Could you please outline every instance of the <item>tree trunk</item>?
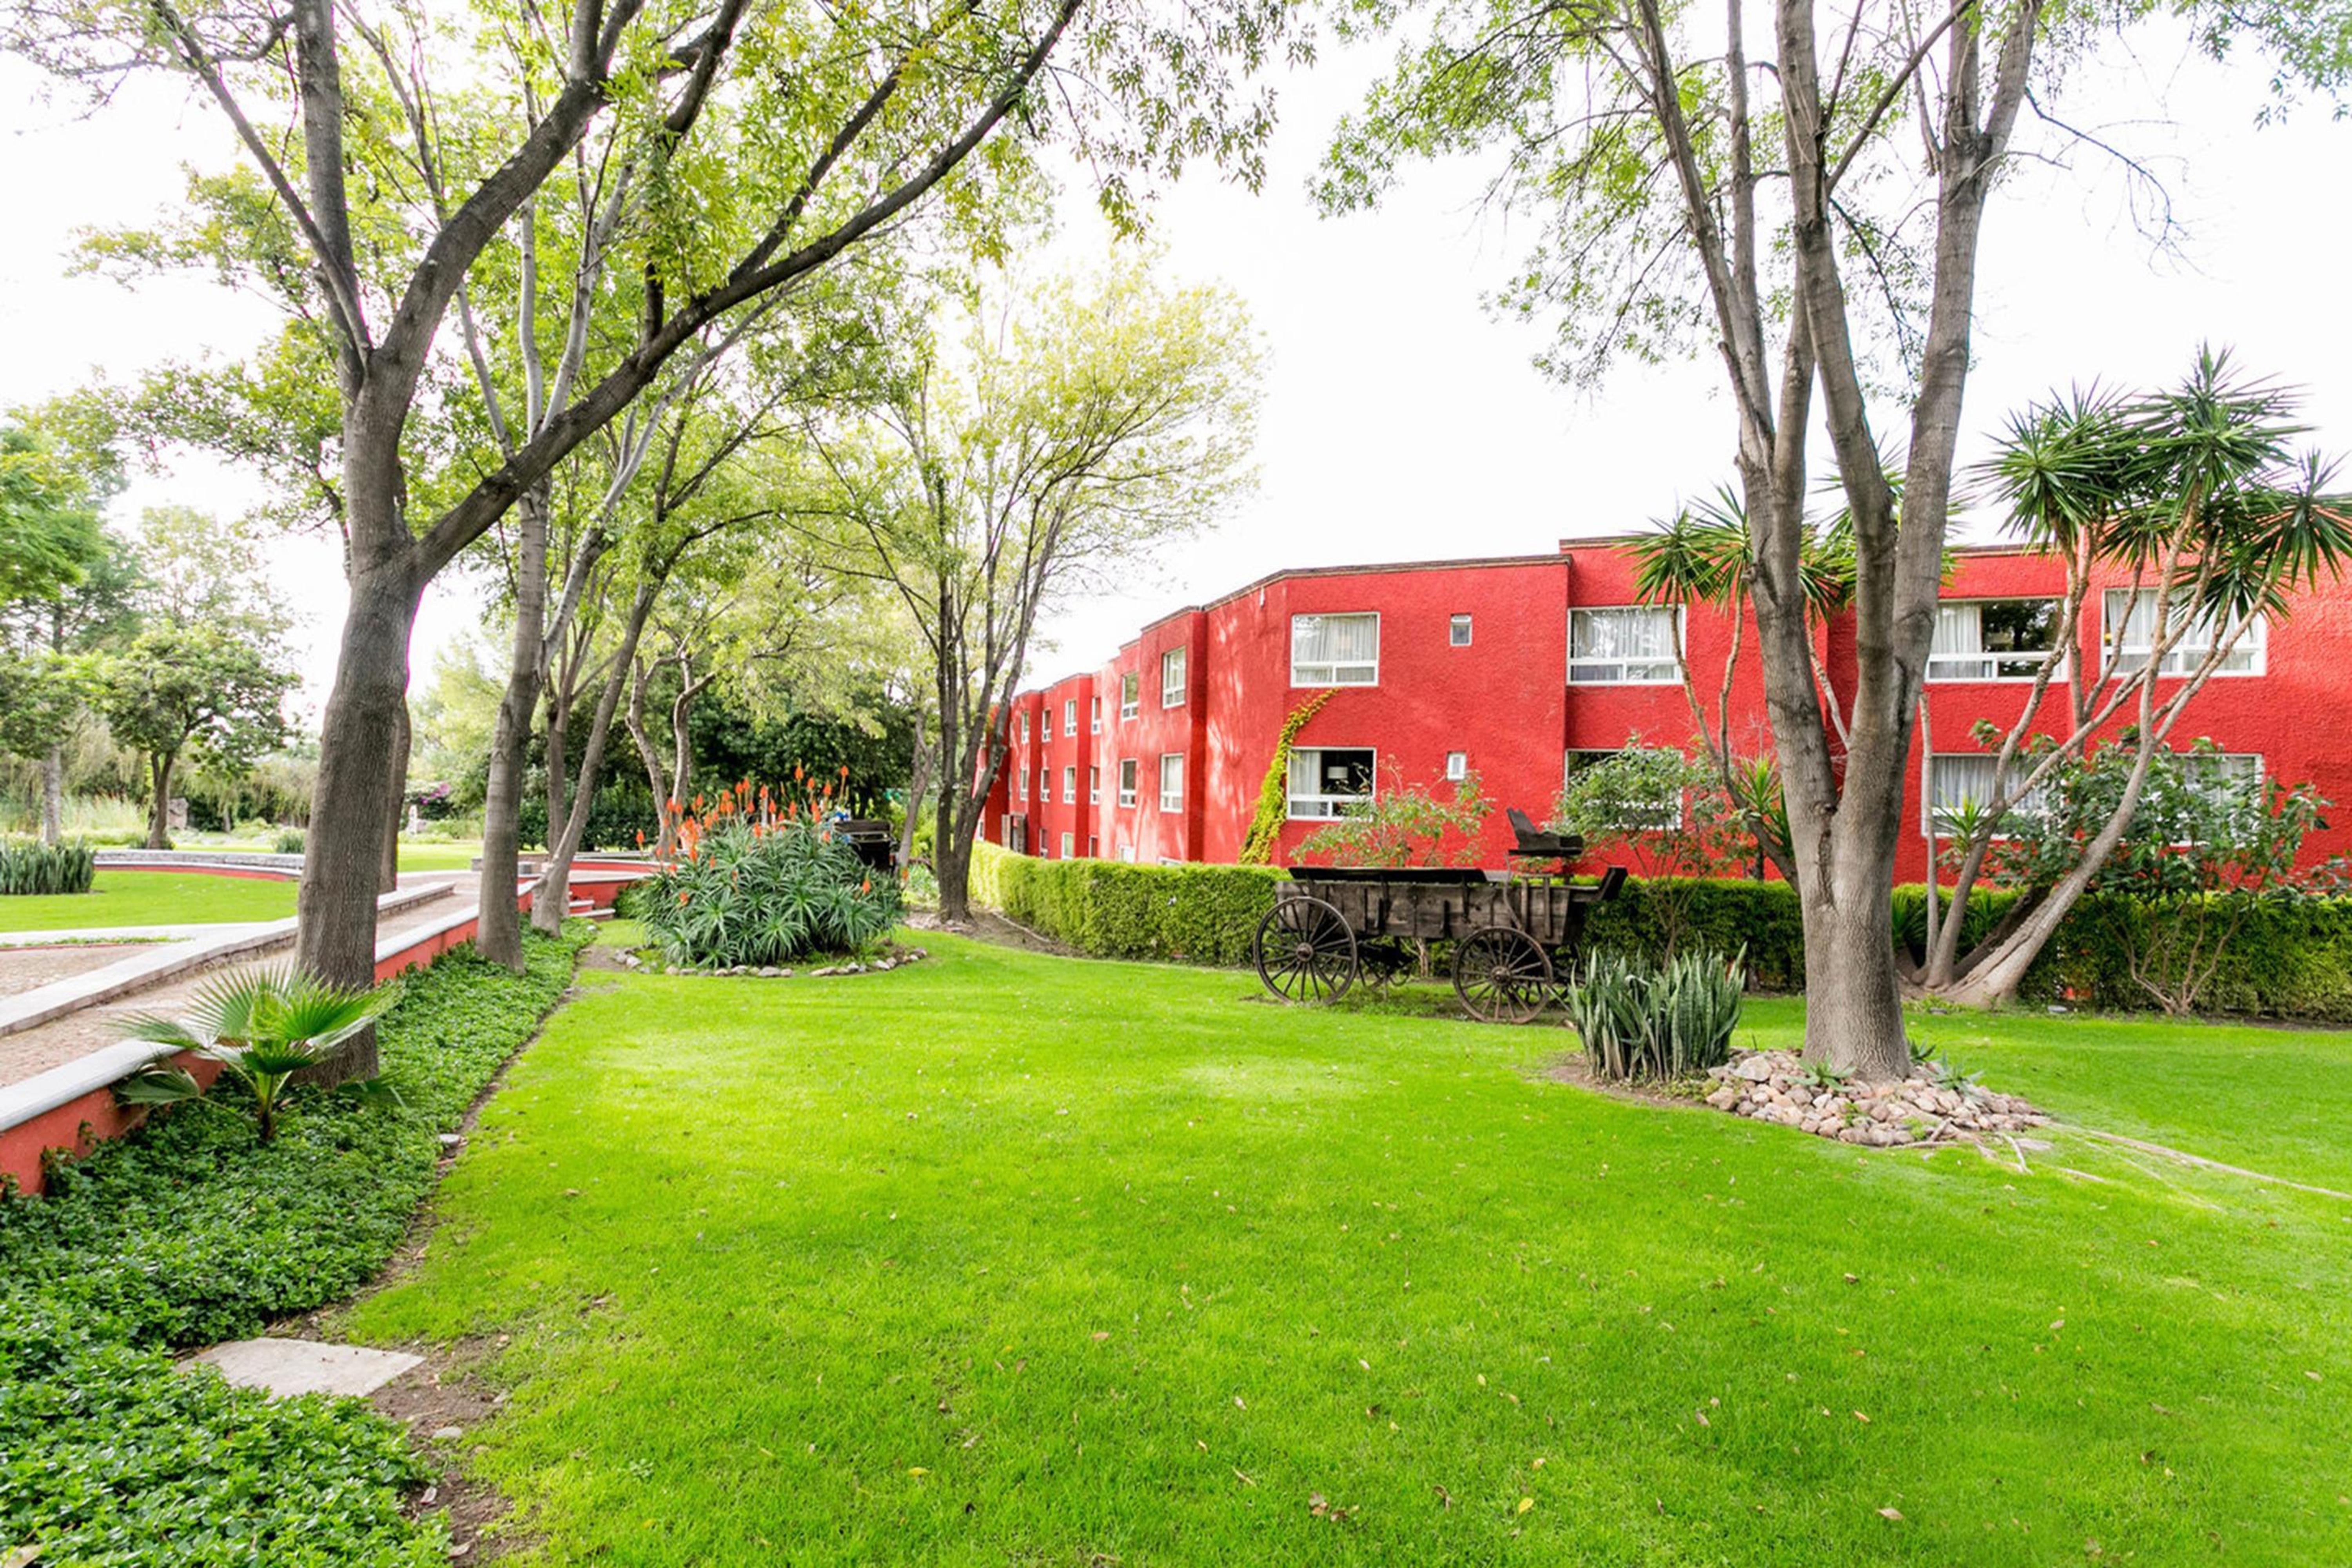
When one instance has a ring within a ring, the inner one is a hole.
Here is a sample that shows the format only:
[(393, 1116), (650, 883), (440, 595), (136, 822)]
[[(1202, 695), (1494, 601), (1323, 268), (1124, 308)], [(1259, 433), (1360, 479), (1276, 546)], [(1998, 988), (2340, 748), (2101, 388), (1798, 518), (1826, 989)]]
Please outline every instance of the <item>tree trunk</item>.
[(534, 892), (532, 928), (547, 934), (558, 933), (568, 910), (570, 870), (593, 809), (604, 755), (623, 690), (634, 668), (636, 647), (660, 587), (658, 579), (639, 589), (620, 647), (612, 663), (612, 672), (598, 700), (582, 757), (579, 778), (570, 815), (558, 830), (551, 817), (549, 856)]
[(45, 844), (53, 847), (60, 842), (62, 835), (62, 811), (64, 789), (64, 766), (61, 745), (51, 745), (42, 762), (42, 839)]
[(175, 760), (173, 756), (159, 753), (150, 760), (151, 787), (151, 801), (148, 833), (144, 847), (153, 850), (169, 850), (172, 847), (169, 833), (169, 810)]
[(1902, 1079), (1910, 1070), (1910, 1056), (1901, 1025), (1899, 981), (1891, 937), (1889, 897), (1893, 868), (1891, 855), (1880, 867), (1847, 866), (1834, 879), (1842, 895), (1834, 900), (1822, 896), (1821, 879), (1800, 890), (1804, 935), (1807, 1056), (1850, 1071), (1863, 1083)]
[(913, 863), (917, 820), (929, 785), (932, 750), (926, 741), (924, 732), (925, 716), (919, 708), (914, 720), (908, 790), (902, 824), (898, 859), (902, 876)]
[(951, 813), (946, 798), (951, 792), (944, 790), (937, 816), (933, 866), (939, 888), (940, 913), (943, 924), (969, 924), (970, 919), (969, 875), (972, 850), (970, 842), (960, 837), (948, 820)]
[(666, 803), (670, 796), (658, 751), (653, 744), (644, 712), (648, 672), (641, 664), (631, 674), (630, 696), (625, 710), (625, 721), (646, 774), (657, 817), (656, 836), (652, 848), (656, 857), (667, 856), (670, 849), (671, 820)]
[(399, 710), (398, 744), (392, 757), (394, 778), (391, 809), (385, 820), (377, 889), (380, 894), (398, 889), (400, 836), (405, 825), (405, 786), (408, 774), (413, 727), (404, 700)]
[[(404, 551), (352, 574), (350, 605), (341, 634), (335, 682), (321, 717), (320, 761), (299, 896), (298, 968), (339, 986), (364, 987), (373, 984), (378, 879), (383, 826), (389, 816), (395, 780), (383, 762), (398, 742), (407, 686), (409, 646), (419, 592), (412, 556)], [(304, 1074), (307, 1081), (336, 1082), (373, 1076), (377, 1069), (374, 1033), (371, 1028), (340, 1047), (333, 1059)]]
[(543, 847), (551, 847), (568, 815), (568, 729), (571, 703), (565, 674), (560, 669), (550, 674), (547, 693), (547, 728), (544, 749), (546, 812)]
[(485, 957), (519, 973), (524, 967), (517, 900), (520, 825), (525, 745), (538, 701), (543, 654), (547, 538), (547, 512), (535, 495), (520, 504), (516, 608), (509, 679), (495, 716), (485, 800), (484, 836), (478, 891), (478, 951)]

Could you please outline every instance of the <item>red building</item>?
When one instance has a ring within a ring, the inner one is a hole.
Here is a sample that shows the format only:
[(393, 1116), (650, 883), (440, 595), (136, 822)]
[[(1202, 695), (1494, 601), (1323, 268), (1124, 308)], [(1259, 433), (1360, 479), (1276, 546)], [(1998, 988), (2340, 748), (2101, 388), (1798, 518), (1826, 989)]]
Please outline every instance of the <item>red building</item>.
[[(1107, 665), (1018, 695), (1008, 716), (1008, 754), (982, 824), (991, 842), (1035, 856), (1172, 862), (1235, 860), (1285, 719), (1318, 690), (1333, 692), (1295, 741), (1282, 858), (1349, 801), (1400, 779), (1423, 784), (1475, 769), (1491, 800), (1542, 818), (1570, 770), (1640, 737), (1651, 744), (1688, 744), (1697, 728), (1675, 664), (1675, 610), (1637, 605), (1632, 558), (1620, 541), (1567, 541), (1551, 555), (1282, 572), (1150, 624)], [(2013, 725), (2038, 664), (2060, 657), (2097, 670), (2109, 616), (2123, 624), (2122, 658), (2138, 635), (2126, 579), (2094, 592), (2075, 648), (2054, 647), (2063, 571), (2058, 561), (2011, 549), (1963, 550), (1946, 592), (1927, 679), (1935, 793), (1942, 804), (1987, 792), (1992, 761), (1970, 732), (1979, 720)], [(2243, 639), (2187, 709), (2172, 743), (2209, 736), (2240, 765), (2290, 783), (2309, 781), (2352, 814), (2352, 705), (2333, 693), (2352, 672), (2352, 593), (2306, 595)], [(1735, 752), (1771, 750), (1752, 617), (1731, 674), (1731, 742)], [(1680, 630), (1710, 715), (1733, 640), (1728, 615), (1694, 607)], [(1855, 662), (1851, 619), (1825, 627), (1822, 660), (1836, 688), (1850, 692)], [(1903, 852), (1900, 876), (1924, 877), (1927, 820), (1915, 751), (1908, 796), (1919, 830)], [(2352, 817), (2305, 845), (2313, 860), (2352, 848)], [(1501, 865), (1510, 833), (1499, 809), (1489, 820), (1486, 863)], [(2066, 692), (2054, 679), (2044, 705), (2052, 729), (2063, 721)], [(2167, 662), (2198, 664), (2193, 633)]]

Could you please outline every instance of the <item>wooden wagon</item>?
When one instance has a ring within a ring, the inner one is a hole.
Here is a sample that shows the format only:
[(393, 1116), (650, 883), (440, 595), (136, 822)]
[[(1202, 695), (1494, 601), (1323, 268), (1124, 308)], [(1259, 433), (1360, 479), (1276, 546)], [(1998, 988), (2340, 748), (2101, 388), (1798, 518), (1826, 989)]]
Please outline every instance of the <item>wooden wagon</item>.
[[(1294, 1003), (1335, 1001), (1360, 979), (1381, 984), (1412, 966), (1417, 942), (1453, 943), (1452, 983), (1468, 1012), (1488, 1021), (1526, 1022), (1540, 1013), (1576, 959), (1587, 915), (1594, 905), (1615, 897), (1625, 879), (1623, 868), (1612, 868), (1596, 883), (1575, 883), (1561, 876), (1467, 868), (1294, 868), (1257, 930), (1253, 952), (1262, 982), (1276, 996)], [(1581, 842), (1536, 834), (1515, 811), (1520, 839), (1513, 856), (1565, 863), (1580, 858)]]

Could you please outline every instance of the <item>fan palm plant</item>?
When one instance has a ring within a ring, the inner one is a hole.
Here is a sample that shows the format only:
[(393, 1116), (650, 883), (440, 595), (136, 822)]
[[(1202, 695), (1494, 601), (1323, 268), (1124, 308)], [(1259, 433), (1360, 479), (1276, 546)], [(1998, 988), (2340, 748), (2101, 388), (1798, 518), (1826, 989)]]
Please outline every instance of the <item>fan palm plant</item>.
[(392, 986), (358, 990), (338, 987), (288, 968), (232, 973), (200, 989), (190, 1015), (179, 1019), (147, 1014), (125, 1018), (121, 1026), (127, 1038), (158, 1047), (151, 1065), (117, 1086), (125, 1103), (153, 1106), (205, 1099), (206, 1091), (187, 1068), (168, 1063), (167, 1056), (184, 1051), (220, 1064), (219, 1082), (233, 1084), (238, 1100), (250, 1100), (262, 1143), (271, 1142), (298, 1074), (325, 1062), (338, 1047), (372, 1023), (397, 994)]

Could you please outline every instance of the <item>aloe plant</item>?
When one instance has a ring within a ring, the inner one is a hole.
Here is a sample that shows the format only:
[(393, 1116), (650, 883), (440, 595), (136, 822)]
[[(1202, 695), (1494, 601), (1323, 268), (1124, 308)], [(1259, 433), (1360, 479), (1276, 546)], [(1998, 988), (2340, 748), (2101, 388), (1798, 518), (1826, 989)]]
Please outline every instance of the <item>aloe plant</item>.
[(214, 1089), (228, 1084), (257, 1117), (259, 1141), (271, 1142), (299, 1073), (325, 1062), (338, 1047), (365, 1027), (394, 999), (396, 987), (348, 990), (289, 969), (240, 972), (214, 980), (196, 994), (192, 1012), (181, 1019), (146, 1014), (127, 1018), (120, 1025), (126, 1038), (158, 1047), (151, 1064), (116, 1087), (125, 1103), (153, 1106), (191, 1101), (215, 1102), (191, 1071), (166, 1059), (184, 1050), (220, 1065)]

